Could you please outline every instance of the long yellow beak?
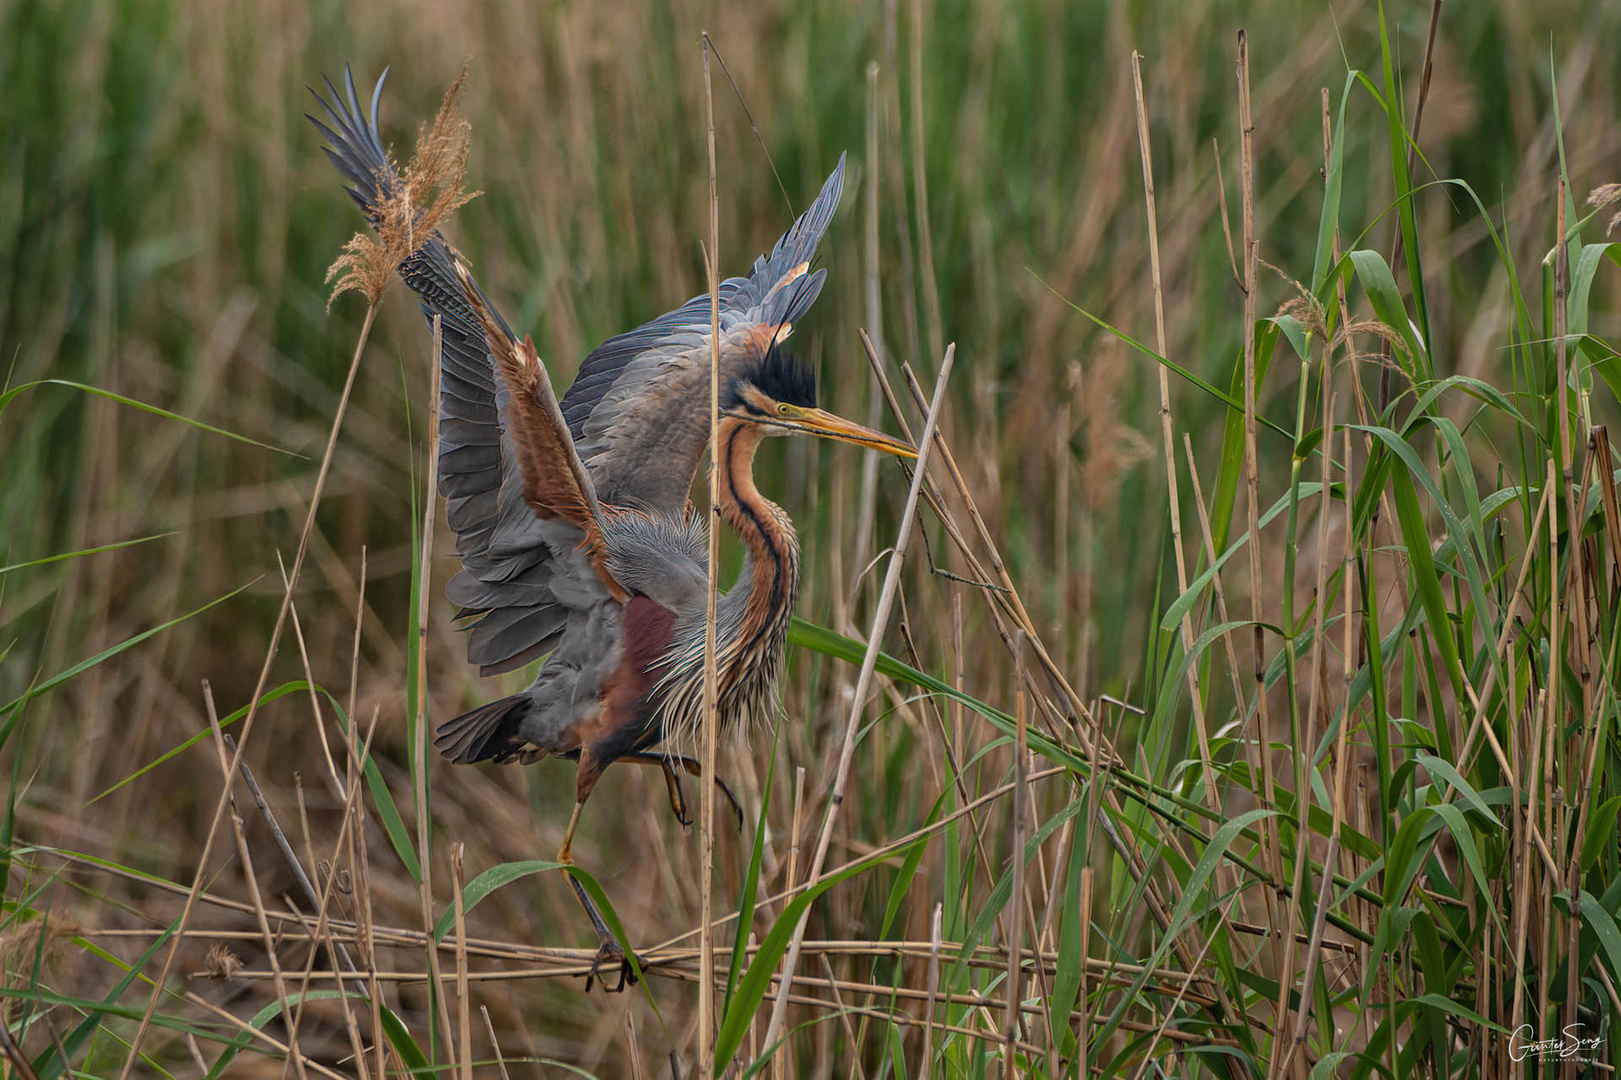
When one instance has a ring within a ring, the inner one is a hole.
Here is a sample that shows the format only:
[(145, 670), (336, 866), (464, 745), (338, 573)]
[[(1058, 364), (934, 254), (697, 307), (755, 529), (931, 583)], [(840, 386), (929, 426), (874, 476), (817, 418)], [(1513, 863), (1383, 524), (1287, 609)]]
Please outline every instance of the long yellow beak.
[(788, 429), (832, 440), (840, 441), (914, 460), (918, 455), (916, 449), (904, 442), (821, 409), (789, 406), (790, 411), (772, 421)]

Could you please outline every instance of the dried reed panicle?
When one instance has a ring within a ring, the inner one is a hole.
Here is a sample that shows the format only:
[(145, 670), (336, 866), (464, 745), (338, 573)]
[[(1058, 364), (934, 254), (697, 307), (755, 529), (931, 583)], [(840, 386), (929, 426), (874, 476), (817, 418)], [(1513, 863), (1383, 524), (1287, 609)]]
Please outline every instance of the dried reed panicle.
[[(1264, 259), (1260, 262), (1276, 272), (1281, 279), (1294, 289), (1297, 295), (1281, 304), (1274, 317), (1291, 316), (1298, 320), (1308, 332), (1321, 338), (1329, 338), (1326, 323), (1326, 310), (1304, 285)], [(1345, 345), (1355, 336), (1364, 335), (1375, 337), (1396, 347), (1405, 348), (1407, 344), (1398, 331), (1375, 319), (1343, 319), (1328, 344), (1331, 352)], [(1371, 354), (1357, 359), (1383, 360), (1382, 354)]]
[(36, 962), (44, 963), (54, 957), (60, 950), (61, 942), (80, 933), (83, 929), (78, 923), (68, 920), (54, 918), (47, 920), (33, 920), (16, 926), (0, 936), (0, 971), (5, 972), (4, 984), (8, 989), (28, 985), (34, 973)]
[(203, 967), (188, 974), (190, 978), (223, 979), (232, 978), (243, 966), (243, 960), (225, 944), (217, 943), (210, 947)]
[[(1372, 319), (1352, 319), (1343, 324), (1331, 343), (1331, 348), (1337, 349), (1351, 340), (1354, 336), (1363, 335), (1375, 337), (1395, 348), (1405, 348), (1406, 344), (1400, 333), (1382, 322)], [(1356, 354), (1358, 360), (1375, 360), (1393, 367), (1400, 367), (1392, 360), (1387, 362), (1382, 351), (1376, 353)]]
[[(1596, 210), (1617, 202), (1621, 200), (1621, 183), (1607, 183), (1592, 189), (1586, 202)], [(1617, 213), (1609, 222), (1606, 229), (1606, 236), (1612, 235), (1621, 224), (1621, 213)]]
[(470, 144), (470, 125), (454, 108), (468, 74), (465, 66), (445, 95), (432, 126), (420, 130), (413, 156), (398, 178), (382, 177), (378, 186), (387, 193), (374, 208), (376, 236), (360, 232), (350, 239), (328, 271), (327, 282), (335, 282), (328, 304), (348, 290), (358, 290), (374, 305), (400, 264), (420, 247), (455, 211), (480, 193), (462, 190)]

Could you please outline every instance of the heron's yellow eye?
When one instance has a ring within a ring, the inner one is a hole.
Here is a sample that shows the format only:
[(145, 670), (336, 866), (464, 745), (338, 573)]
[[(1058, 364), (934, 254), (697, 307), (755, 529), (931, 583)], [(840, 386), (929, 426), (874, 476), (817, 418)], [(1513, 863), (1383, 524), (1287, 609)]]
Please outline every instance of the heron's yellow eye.
[(787, 403), (779, 403), (777, 412), (783, 416), (788, 416), (791, 412), (791, 406)]

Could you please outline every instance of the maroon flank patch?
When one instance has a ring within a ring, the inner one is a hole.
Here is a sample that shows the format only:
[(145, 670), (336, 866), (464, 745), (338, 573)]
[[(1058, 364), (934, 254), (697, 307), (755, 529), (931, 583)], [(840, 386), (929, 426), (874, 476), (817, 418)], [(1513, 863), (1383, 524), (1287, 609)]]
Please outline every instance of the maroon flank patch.
[(655, 671), (671, 643), (676, 617), (674, 613), (646, 597), (636, 596), (629, 601), (620, 617), (624, 661), (620, 672), (635, 673), (632, 677), (636, 681), (637, 698), (645, 697), (659, 677)]
[(674, 614), (651, 600), (637, 596), (627, 604), (621, 616), (621, 662), (607, 680), (600, 710), (577, 726), (582, 750), (581, 765), (582, 784), (593, 785), (600, 770), (623, 754), (645, 749), (659, 740), (649, 699), (662, 673), (657, 669), (671, 639), (675, 620)]

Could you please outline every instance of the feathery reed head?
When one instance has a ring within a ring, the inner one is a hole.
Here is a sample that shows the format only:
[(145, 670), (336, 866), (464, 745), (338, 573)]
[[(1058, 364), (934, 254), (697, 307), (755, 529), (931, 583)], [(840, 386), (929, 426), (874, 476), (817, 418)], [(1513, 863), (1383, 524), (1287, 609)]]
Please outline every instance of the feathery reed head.
[[(455, 107), (467, 76), (466, 65), (447, 91), (431, 127), (420, 129), (413, 156), (400, 175), (378, 176), (378, 190), (386, 193), (374, 210), (376, 235), (357, 233), (344, 246), (338, 259), (329, 268), (326, 280), (335, 283), (327, 305), (349, 289), (363, 292), (371, 304), (377, 304), (387, 283), (405, 259), (417, 250), (456, 210), (481, 193), (462, 189), (470, 145), (470, 126)], [(392, 164), (383, 170), (393, 174)]]

